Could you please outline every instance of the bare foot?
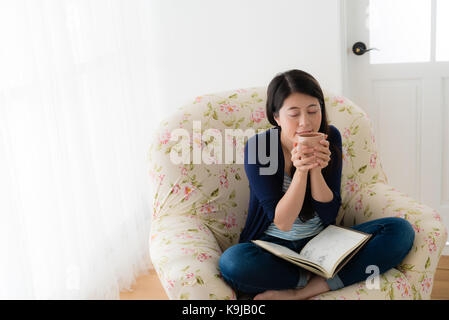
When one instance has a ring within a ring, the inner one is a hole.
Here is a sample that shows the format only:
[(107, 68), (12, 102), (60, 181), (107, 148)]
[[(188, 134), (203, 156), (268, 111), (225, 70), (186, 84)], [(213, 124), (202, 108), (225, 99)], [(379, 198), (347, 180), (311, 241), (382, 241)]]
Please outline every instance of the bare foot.
[(285, 290), (269, 290), (259, 294), (255, 296), (253, 300), (297, 300), (297, 293), (298, 289), (289, 289)]
[(254, 300), (301, 300), (308, 299), (322, 293), (329, 291), (330, 289), (325, 279), (319, 276), (313, 276), (308, 283), (304, 288), (295, 289), (279, 290), (269, 290), (259, 294), (254, 297)]
[[(297, 294), (299, 290), (299, 287), (298, 289), (276, 290), (268, 290), (255, 296), (253, 300), (297, 300)], [(312, 272), (307, 272), (307, 283), (306, 281), (307, 284), (312, 276)]]
[(298, 291), (297, 295), (301, 300), (304, 299), (308, 299), (322, 293), (329, 291), (330, 289), (326, 281), (323, 277), (316, 275), (314, 275), (310, 280), (306, 286)]

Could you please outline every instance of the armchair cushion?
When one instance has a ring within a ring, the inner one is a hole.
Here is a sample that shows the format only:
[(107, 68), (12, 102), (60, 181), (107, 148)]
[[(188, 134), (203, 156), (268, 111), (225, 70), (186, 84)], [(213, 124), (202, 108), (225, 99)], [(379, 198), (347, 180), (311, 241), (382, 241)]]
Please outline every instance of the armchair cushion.
[(341, 225), (349, 226), (359, 224), (370, 220), (387, 217), (399, 217), (405, 219), (410, 222), (415, 231), (415, 239), (414, 244), (410, 252), (397, 268), (403, 273), (410, 283), (410, 289), (409, 294), (415, 299), (430, 299), (430, 295), (433, 287), (433, 280), (439, 260), (447, 238), (447, 231), (441, 221), (440, 215), (433, 209), (411, 198), (407, 195), (384, 183), (378, 182), (367, 186), (358, 191), (350, 200), (344, 204), (345, 214), (341, 221)]
[(156, 266), (156, 271), (167, 294), (170, 299), (214, 299), (227, 300), (236, 298), (234, 291), (222, 281), (218, 266), (218, 262), (222, 252), (210, 230), (193, 216), (188, 217), (166, 216), (154, 223), (156, 227), (152, 230), (151, 247), (151, 257)]

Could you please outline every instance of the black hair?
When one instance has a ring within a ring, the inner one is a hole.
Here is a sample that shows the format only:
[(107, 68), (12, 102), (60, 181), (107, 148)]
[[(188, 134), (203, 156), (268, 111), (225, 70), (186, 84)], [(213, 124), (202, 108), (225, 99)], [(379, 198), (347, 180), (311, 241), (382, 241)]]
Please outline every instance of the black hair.
[[(279, 112), (283, 104), (285, 99), (293, 93), (300, 93), (317, 98), (319, 102), (322, 116), (320, 127), (318, 131), (328, 135), (328, 140), (333, 138), (328, 124), (323, 92), (317, 80), (308, 73), (301, 70), (294, 69), (277, 74), (268, 85), (266, 105), (266, 112), (268, 121), (276, 127), (280, 128), (274, 118), (279, 116)], [(329, 148), (332, 154), (331, 159), (327, 167), (323, 169), (323, 176), (327, 182), (331, 173), (339, 167), (341, 162), (341, 151), (337, 146), (330, 144)], [(311, 219), (314, 213), (311, 201), (310, 176), (309, 174), (307, 184), (303, 205), (300, 216), (303, 221)], [(292, 166), (292, 176), (297, 167)]]

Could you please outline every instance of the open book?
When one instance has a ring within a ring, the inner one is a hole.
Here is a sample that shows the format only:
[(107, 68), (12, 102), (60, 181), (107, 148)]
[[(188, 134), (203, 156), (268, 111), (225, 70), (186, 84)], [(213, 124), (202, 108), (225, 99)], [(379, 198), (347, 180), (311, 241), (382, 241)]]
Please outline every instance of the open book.
[(333, 225), (329, 225), (318, 234), (311, 239), (302, 249), (299, 254), (284, 246), (261, 240), (252, 240), (252, 242), (277, 256), (308, 270), (327, 279), (334, 277), (339, 271), (359, 250), (369, 240), (372, 235), (367, 233), (344, 227)]

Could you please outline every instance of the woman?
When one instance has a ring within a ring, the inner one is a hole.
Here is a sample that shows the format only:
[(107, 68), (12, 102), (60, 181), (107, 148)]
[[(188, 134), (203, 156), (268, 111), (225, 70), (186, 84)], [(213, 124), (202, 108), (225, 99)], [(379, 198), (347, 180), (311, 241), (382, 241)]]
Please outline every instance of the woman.
[[(310, 239), (330, 224), (334, 224), (341, 204), (340, 190), (342, 166), (342, 148), (341, 135), (336, 127), (328, 125), (323, 93), (317, 81), (308, 73), (298, 70), (291, 70), (277, 75), (268, 85), (266, 109), (267, 118), (275, 127), (251, 137), (245, 146), (245, 169), (250, 185), (250, 201), (247, 220), (238, 244), (229, 248), (222, 254), (219, 264), (221, 273), (226, 282), (241, 294), (248, 294), (256, 299), (306, 299), (330, 290), (336, 290), (367, 279), (371, 274), (367, 270), (377, 269), (381, 274), (398, 265), (405, 257), (412, 247), (414, 239), (414, 231), (410, 223), (404, 219), (393, 217), (378, 219), (351, 227), (373, 235), (364, 247), (331, 279), (326, 279), (275, 256), (250, 241), (259, 239), (279, 244), (299, 252)], [(298, 134), (309, 131), (325, 133), (324, 139), (314, 149), (295, 144)], [(257, 149), (266, 146), (265, 150), (277, 150), (276, 154), (270, 154), (270, 160), (275, 162), (276, 172), (272, 174), (262, 173), (267, 161), (259, 161), (260, 154)], [(256, 146), (256, 150), (247, 147), (250, 142)], [(255, 157), (257, 161), (247, 161)]]

